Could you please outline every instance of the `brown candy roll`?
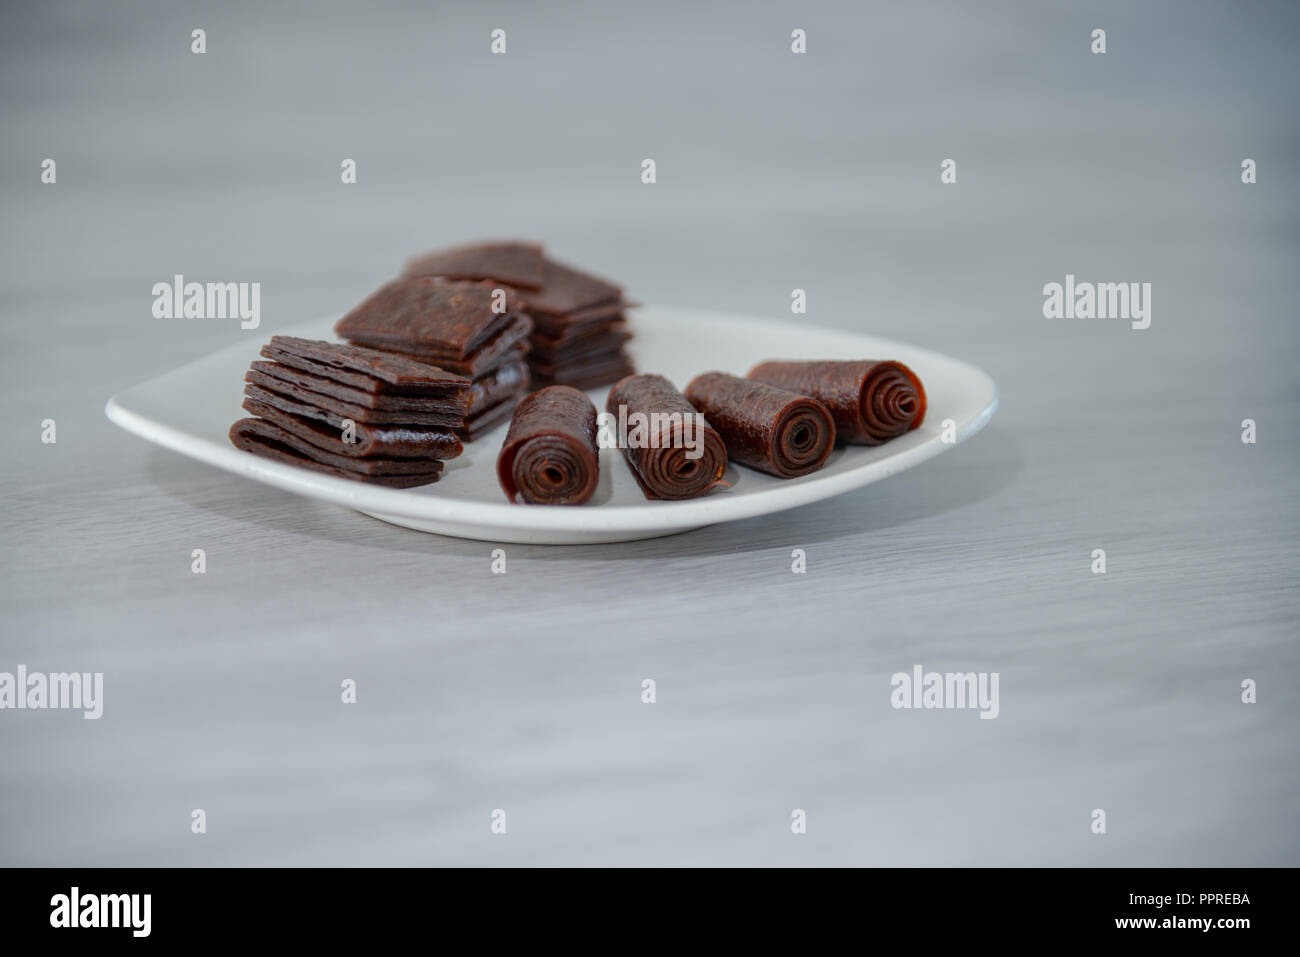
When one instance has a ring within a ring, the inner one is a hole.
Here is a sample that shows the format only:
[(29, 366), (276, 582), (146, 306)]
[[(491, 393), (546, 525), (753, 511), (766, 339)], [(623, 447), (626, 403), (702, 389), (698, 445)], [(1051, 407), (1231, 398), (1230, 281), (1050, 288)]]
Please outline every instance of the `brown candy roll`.
[[(647, 416), (647, 444), (635, 448), (626, 443), (622, 449), (634, 475), (647, 498), (677, 500), (698, 497), (720, 483), (727, 466), (726, 447), (720, 435), (700, 419), (701, 428), (696, 427), (698, 412), (667, 378), (651, 373), (624, 377), (611, 388), (607, 400), (606, 411), (621, 421), (634, 422), (633, 415)], [(697, 457), (691, 458), (683, 440), (691, 437)], [(679, 416), (677, 421), (649, 416)], [(636, 432), (633, 424), (629, 429), (630, 434)]]
[(596, 408), (583, 392), (567, 386), (554, 386), (539, 390), (524, 398), (515, 409), (497, 464), (499, 482), (508, 499), (533, 504), (583, 504), (594, 494), (599, 479), (599, 457), (596, 442)]
[(840, 441), (854, 444), (877, 445), (917, 428), (923, 420), (926, 409), (926, 395), (920, 379), (906, 366), (896, 361), (859, 360), (855, 361), (766, 361), (749, 372), (748, 378), (814, 398), (830, 409), (835, 419)]
[(703, 413), (724, 440), (730, 459), (781, 478), (792, 478), (812, 472), (823, 466), (835, 443), (835, 425), (831, 413), (818, 401), (777, 387), (720, 372), (708, 372), (695, 377), (683, 392), (690, 404)]

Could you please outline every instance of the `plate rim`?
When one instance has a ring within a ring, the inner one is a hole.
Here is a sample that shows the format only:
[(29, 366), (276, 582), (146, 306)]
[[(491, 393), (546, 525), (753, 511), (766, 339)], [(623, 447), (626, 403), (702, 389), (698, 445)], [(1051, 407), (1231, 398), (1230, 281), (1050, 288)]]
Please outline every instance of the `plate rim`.
[[(411, 495), (409, 490), (383, 488), (267, 460), (150, 418), (127, 407), (130, 394), (225, 352), (248, 349), (244, 342), (229, 345), (116, 393), (104, 404), (107, 418), (122, 429), (172, 451), (262, 483), (368, 513), (381, 512), (393, 516), (476, 525), (499, 531), (566, 532), (623, 530), (636, 533), (664, 527), (701, 526), (770, 514), (831, 498), (902, 472), (961, 444), (983, 429), (998, 409), (1001, 397), (996, 382), (983, 370), (963, 360), (910, 343), (870, 336), (875, 341), (908, 353), (929, 355), (948, 363), (957, 363), (984, 380), (991, 398), (975, 416), (959, 426), (952, 444), (933, 438), (867, 467), (828, 474), (818, 472), (740, 496), (712, 495), (685, 501), (648, 501), (633, 506), (619, 505), (541, 507), (443, 498), (436, 495)], [(776, 331), (807, 335), (810, 331), (862, 338), (870, 335), (853, 331), (732, 313), (674, 307), (653, 307), (659, 313), (685, 313), (713, 324), (761, 321)], [(294, 326), (320, 323), (318, 318)]]

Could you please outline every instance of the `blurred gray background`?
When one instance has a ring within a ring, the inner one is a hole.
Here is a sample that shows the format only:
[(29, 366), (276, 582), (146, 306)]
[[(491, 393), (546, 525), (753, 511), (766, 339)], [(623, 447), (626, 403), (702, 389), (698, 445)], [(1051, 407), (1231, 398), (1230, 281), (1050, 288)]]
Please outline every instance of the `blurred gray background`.
[[(1294, 3), (473, 3), (85, 3), (6, 4), (0, 13), (1, 397), (8, 425), (0, 476), (0, 670), (104, 671), (105, 716), (96, 723), (69, 712), (0, 711), (0, 864), (823, 864), (1300, 864), (1296, 823), (1298, 442), (1296, 281), (1300, 13)], [(351, 307), (417, 250), (484, 235), (540, 237), (560, 256), (621, 281), (641, 301), (788, 318), (791, 288), (808, 290), (808, 321), (913, 341), (985, 367), (1001, 386), (1002, 410), (972, 442), (887, 482), (791, 512), (656, 541), (601, 547), (508, 547), (509, 574), (490, 575), (490, 544), (422, 535), (234, 477), (153, 447), (109, 424), (101, 410), (109, 395), (245, 336), (235, 323), (154, 321), (150, 286), (171, 277), (262, 282), (262, 335)], [(1085, 280), (1153, 282), (1153, 326), (1044, 320), (1041, 287), (1070, 272)], [(1001, 715), (891, 709), (889, 676), (914, 666), (1001, 673)], [(489, 31), (507, 30), (508, 54), (490, 55)], [(793, 547), (808, 550), (807, 575), (789, 573)], [(42, 419), (58, 420), (58, 445), (40, 444)], [(490, 834), (492, 809), (508, 811), (508, 835)], [(191, 808), (207, 811), (208, 834), (190, 834)], [(939, 163), (957, 160), (958, 184), (940, 185)], [(343, 158), (357, 160), (358, 184), (339, 184)], [(1259, 681), (1258, 704), (1240, 703), (1242, 679)], [(791, 835), (791, 809), (807, 810), (808, 834)], [(644, 157), (658, 161), (658, 184), (639, 183)], [(57, 185), (40, 184), (43, 158), (57, 159)], [(807, 55), (789, 52), (794, 27), (808, 31)], [(207, 575), (189, 572), (194, 547), (207, 549)], [(1258, 185), (1240, 183), (1244, 157), (1258, 162)], [(358, 681), (357, 705), (338, 700), (345, 677)], [(191, 29), (207, 30), (207, 54), (191, 54)], [(1107, 811), (1108, 834), (1090, 833), (1092, 809)], [(658, 703), (639, 702), (644, 677), (657, 680)], [(1258, 421), (1258, 444), (1239, 441), (1245, 417)], [(1088, 569), (1096, 547), (1109, 554), (1105, 577)], [(1095, 27), (1107, 30), (1107, 54), (1089, 52)]]

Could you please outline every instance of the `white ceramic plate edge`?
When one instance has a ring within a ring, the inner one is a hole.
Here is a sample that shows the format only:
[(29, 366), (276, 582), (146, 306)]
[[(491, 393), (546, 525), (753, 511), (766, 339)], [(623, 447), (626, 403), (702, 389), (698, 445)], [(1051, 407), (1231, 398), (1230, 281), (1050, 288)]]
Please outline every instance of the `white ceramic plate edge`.
[[(536, 507), (447, 499), (357, 483), (258, 458), (225, 443), (217, 443), (156, 421), (129, 409), (123, 399), (135, 390), (146, 390), (161, 378), (182, 374), (188, 366), (211, 360), (211, 354), (111, 397), (105, 405), (105, 414), (116, 425), (149, 441), (214, 466), (292, 492), (307, 495), (383, 518), (408, 518), (430, 523), (444, 522), (465, 528), (494, 529), (508, 536), (523, 532), (573, 534), (576, 540), (594, 541), (589, 534), (604, 532), (662, 534), (794, 508), (862, 487), (928, 460), (980, 432), (998, 408), (999, 398), (995, 382), (980, 369), (961, 363), (986, 381), (989, 400), (978, 414), (957, 425), (956, 442), (949, 444), (932, 438), (870, 466), (832, 474), (816, 473), (742, 496), (716, 494), (684, 502), (654, 502), (636, 506)], [(961, 362), (955, 358), (898, 342), (899, 352), (927, 353), (944, 362)], [(809, 329), (788, 322), (767, 320), (774, 331), (781, 326), (792, 335), (808, 334)], [(734, 322), (742, 318), (691, 311), (703, 320)], [(852, 331), (823, 328), (818, 331), (853, 336)], [(248, 345), (240, 343), (226, 349), (246, 351)]]

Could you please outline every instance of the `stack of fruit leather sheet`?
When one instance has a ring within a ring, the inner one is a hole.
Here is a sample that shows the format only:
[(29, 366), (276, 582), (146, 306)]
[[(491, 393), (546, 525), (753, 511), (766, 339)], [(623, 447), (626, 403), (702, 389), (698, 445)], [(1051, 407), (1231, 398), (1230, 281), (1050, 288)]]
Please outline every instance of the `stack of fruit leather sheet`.
[(528, 295), (528, 307), (534, 323), (529, 362), (535, 386), (562, 384), (586, 389), (610, 384), (636, 371), (624, 348), (631, 336), (624, 313), (629, 304), (625, 301), (620, 287), (548, 259), (543, 272), (542, 289)]
[(529, 390), (529, 377), (526, 359), (533, 322), (523, 310), (523, 301), (513, 287), (484, 281), (416, 276), (406, 276), (387, 283), (341, 319), (334, 327), (337, 334), (357, 346), (393, 352), (468, 378), (470, 396), (464, 424), (455, 431), (463, 438), (470, 441), (507, 420), (521, 396)]
[(460, 456), (464, 447), (453, 431), (464, 428), (471, 395), (471, 382), (465, 377), (391, 353), (347, 345), (277, 335), (260, 351), (266, 361), (254, 361), (246, 375), (243, 408), (254, 416), (237, 421), (228, 432), (234, 446), (263, 457), (333, 475), (398, 488), (412, 487), (435, 482), (442, 473), (444, 460)]
[(447, 280), (481, 280), (511, 287), (519, 292), (534, 326), (528, 360), (534, 389), (558, 383), (588, 389), (610, 384), (635, 371), (623, 347), (632, 338), (624, 312), (629, 306), (618, 286), (545, 257), (541, 244), (518, 241), (486, 241), (430, 251), (407, 262), (403, 276), (437, 277)]

